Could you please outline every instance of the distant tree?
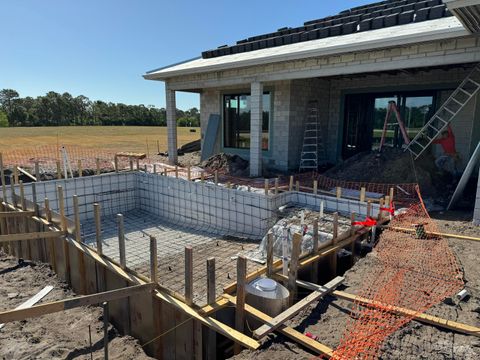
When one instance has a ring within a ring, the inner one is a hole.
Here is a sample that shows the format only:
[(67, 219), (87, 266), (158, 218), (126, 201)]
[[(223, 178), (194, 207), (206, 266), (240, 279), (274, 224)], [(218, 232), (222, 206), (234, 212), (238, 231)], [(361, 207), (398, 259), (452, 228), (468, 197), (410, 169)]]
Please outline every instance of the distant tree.
[(7, 114), (4, 111), (0, 110), (0, 127), (8, 127), (9, 125)]

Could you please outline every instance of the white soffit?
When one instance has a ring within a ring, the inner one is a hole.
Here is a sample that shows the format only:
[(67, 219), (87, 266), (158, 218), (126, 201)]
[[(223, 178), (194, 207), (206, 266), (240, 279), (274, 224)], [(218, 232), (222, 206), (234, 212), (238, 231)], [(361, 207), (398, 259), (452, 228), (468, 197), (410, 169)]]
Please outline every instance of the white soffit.
[(149, 72), (144, 75), (144, 79), (157, 80), (164, 80), (170, 77), (237, 68), (306, 58), (340, 54), (350, 52), (371, 50), (412, 44), (436, 40), (449, 39), (469, 35), (469, 33), (456, 17), (448, 17), (439, 19), (373, 30), (346, 35), (314, 40), (247, 52), (205, 59), (199, 58)]

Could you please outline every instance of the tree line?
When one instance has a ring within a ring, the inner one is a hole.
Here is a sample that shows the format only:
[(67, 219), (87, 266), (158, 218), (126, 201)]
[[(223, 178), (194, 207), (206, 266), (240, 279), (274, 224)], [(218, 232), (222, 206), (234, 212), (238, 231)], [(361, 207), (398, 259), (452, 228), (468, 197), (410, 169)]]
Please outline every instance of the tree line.
[[(67, 92), (62, 94), (51, 91), (44, 96), (32, 97), (20, 97), (19, 93), (12, 89), (2, 89), (0, 93), (0, 127), (39, 126), (67, 126), (100, 125), (108, 126), (119, 125), (152, 126), (166, 126), (166, 109), (153, 106), (137, 105), (128, 105), (121, 103), (106, 102), (98, 100), (91, 100), (87, 97), (82, 95), (74, 97)], [(178, 126), (191, 126), (196, 127), (200, 126), (200, 112), (196, 107), (185, 111), (177, 109), (176, 113)]]

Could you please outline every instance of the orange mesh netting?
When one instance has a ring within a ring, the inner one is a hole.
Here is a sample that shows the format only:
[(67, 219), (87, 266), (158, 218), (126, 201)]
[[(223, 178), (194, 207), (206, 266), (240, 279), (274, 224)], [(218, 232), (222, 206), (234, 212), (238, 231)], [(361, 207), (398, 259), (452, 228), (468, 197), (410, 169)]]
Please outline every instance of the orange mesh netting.
[[(339, 345), (333, 355), (332, 359), (378, 359), (383, 344), (388, 337), (418, 314), (423, 312), (462, 289), (463, 285), (462, 274), (455, 257), (446, 240), (440, 237), (433, 237), (425, 234), (430, 231), (437, 231), (435, 224), (426, 211), (420, 197), (420, 202), (412, 206), (404, 213), (395, 217), (390, 223), (390, 228), (395, 227), (407, 228), (416, 231), (404, 232), (388, 229), (383, 232), (371, 256), (372, 264), (365, 275), (364, 282), (356, 295), (371, 300), (368, 304), (358, 301), (354, 302), (352, 314)], [(406, 308), (414, 311), (408, 315), (393, 312), (394, 307)]]

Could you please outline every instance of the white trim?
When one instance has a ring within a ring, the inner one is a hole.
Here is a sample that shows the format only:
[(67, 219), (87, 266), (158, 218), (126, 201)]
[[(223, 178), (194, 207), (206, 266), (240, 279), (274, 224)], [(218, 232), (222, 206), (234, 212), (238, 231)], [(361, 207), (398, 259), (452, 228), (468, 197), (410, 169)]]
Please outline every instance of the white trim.
[(449, 17), (440, 19), (392, 27), (346, 35), (297, 43), (293, 44), (207, 59), (198, 59), (144, 75), (144, 79), (155, 80), (164, 80), (171, 77), (237, 68), (306, 58), (341, 54), (350, 52), (370, 50), (395, 46), (401, 46), (437, 40), (442, 40), (460, 37), (469, 35), (469, 33), (455, 17)]

